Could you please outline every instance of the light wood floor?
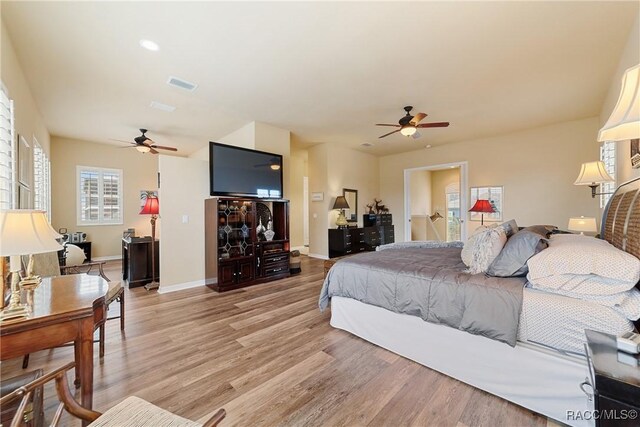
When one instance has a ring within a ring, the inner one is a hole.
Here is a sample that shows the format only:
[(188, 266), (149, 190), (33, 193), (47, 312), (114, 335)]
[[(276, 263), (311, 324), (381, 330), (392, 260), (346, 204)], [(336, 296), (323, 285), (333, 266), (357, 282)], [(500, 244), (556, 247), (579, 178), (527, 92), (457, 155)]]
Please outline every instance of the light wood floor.
[[(107, 322), (106, 356), (99, 363), (96, 355), (94, 409), (103, 411), (130, 395), (135, 395), (191, 420), (199, 420), (223, 406), (228, 414), (221, 426), (357, 426), (547, 426), (546, 418), (443, 375), (330, 326), (328, 313), (319, 313), (317, 302), (322, 282), (322, 261), (303, 257), (303, 273), (285, 280), (221, 294), (202, 287), (162, 295), (139, 288), (127, 290), (127, 307), (126, 332), (121, 335), (117, 321)], [(30, 368), (53, 369), (73, 359), (72, 348), (60, 348), (32, 354)], [(9, 377), (21, 371), (20, 360), (14, 359), (1, 364), (2, 377)], [(120, 275), (119, 263), (110, 263), (106, 274), (115, 281)], [(52, 413), (56, 400), (48, 397), (46, 403), (48, 414)]]

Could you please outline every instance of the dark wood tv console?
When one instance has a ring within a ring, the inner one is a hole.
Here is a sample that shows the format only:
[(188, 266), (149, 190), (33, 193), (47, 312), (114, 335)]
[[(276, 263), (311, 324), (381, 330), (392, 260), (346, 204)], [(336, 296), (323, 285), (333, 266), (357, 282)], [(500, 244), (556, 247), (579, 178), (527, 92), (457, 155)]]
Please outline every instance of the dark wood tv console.
[(205, 199), (205, 269), (207, 286), (219, 292), (231, 290), (255, 284), (267, 282), (289, 276), (290, 241), (289, 236), (289, 201), (280, 199), (254, 199), (227, 197)]

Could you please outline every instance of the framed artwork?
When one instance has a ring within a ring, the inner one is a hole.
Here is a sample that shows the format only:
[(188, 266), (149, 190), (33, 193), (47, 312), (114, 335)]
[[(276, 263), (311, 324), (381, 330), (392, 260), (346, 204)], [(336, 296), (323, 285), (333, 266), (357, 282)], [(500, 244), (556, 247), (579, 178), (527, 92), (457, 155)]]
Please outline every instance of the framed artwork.
[(18, 205), (19, 209), (32, 209), (32, 202), (31, 191), (28, 186), (18, 183)]
[(31, 172), (33, 161), (33, 157), (31, 145), (27, 141), (23, 136), (19, 135), (18, 138), (18, 179), (19, 183), (29, 188), (31, 181)]
[(322, 192), (312, 192), (311, 195), (311, 201), (315, 202), (324, 200), (324, 193)]
[(630, 142), (630, 157), (632, 168), (636, 169), (640, 168), (640, 139), (632, 139)]
[[(489, 200), (496, 212), (489, 214), (484, 214), (484, 221), (502, 221), (503, 217), (502, 213), (503, 209), (504, 195), (502, 186), (488, 186), (486, 187), (471, 187), (470, 200), (470, 207), (474, 206), (475, 202), (479, 199)], [(481, 213), (473, 212), (469, 212), (471, 221), (481, 221)]]

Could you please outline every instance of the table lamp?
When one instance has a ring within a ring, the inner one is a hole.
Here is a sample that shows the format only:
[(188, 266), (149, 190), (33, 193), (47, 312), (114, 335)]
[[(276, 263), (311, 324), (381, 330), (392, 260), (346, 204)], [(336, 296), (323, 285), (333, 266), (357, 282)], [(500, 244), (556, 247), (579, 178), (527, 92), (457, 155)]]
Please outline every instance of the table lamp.
[[(11, 295), (9, 306), (0, 312), (0, 321), (27, 316), (29, 312), (26, 306), (20, 303), (20, 286), (28, 288), (34, 288), (41, 282), (41, 278), (33, 274), (33, 254), (52, 252), (63, 248), (56, 240), (61, 237), (49, 224), (44, 211), (30, 210), (0, 210), (0, 256), (10, 256), (10, 270), (12, 274), (11, 287)], [(29, 261), (26, 277), (20, 280), (19, 273), (21, 269), (21, 255), (29, 255)], [(1, 295), (4, 299), (4, 289)]]
[(144, 206), (140, 212), (141, 215), (151, 215), (151, 221), (150, 219), (152, 230), (151, 249), (152, 271), (152, 281), (144, 286), (146, 290), (154, 290), (159, 288), (159, 284), (156, 280), (155, 275), (155, 227), (159, 212), (159, 201), (156, 195), (148, 194), (146, 198), (146, 201)]
[(334, 204), (332, 209), (339, 210), (339, 214), (337, 219), (336, 224), (338, 228), (342, 228), (347, 227), (348, 223), (345, 216), (344, 209), (348, 209), (350, 208), (344, 196), (337, 196)]
[(618, 100), (609, 118), (606, 123), (599, 132), (598, 141), (617, 141), (635, 139), (640, 137), (640, 63), (626, 70), (623, 76)]
[(582, 216), (578, 217), (573, 217), (569, 219), (568, 228), (569, 231), (579, 231), (581, 235), (584, 235), (584, 231), (585, 232), (597, 233), (597, 229), (596, 218), (592, 217), (587, 217)]
[(475, 203), (473, 207), (468, 211), (470, 212), (474, 212), (481, 213), (481, 225), (483, 225), (483, 217), (484, 213), (494, 213), (495, 211), (490, 201), (486, 199), (478, 199)]

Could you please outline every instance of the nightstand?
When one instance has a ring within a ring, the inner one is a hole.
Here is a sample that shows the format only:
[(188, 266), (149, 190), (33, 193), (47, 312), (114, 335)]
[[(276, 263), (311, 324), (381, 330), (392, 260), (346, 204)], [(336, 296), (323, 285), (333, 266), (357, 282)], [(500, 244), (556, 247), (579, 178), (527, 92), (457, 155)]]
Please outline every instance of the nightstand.
[(625, 426), (638, 426), (640, 422), (640, 368), (637, 364), (634, 366), (620, 361), (625, 359), (635, 363), (632, 355), (626, 354), (618, 355), (615, 336), (594, 331), (586, 330), (587, 344), (586, 344), (588, 363), (594, 392), (596, 427)]

